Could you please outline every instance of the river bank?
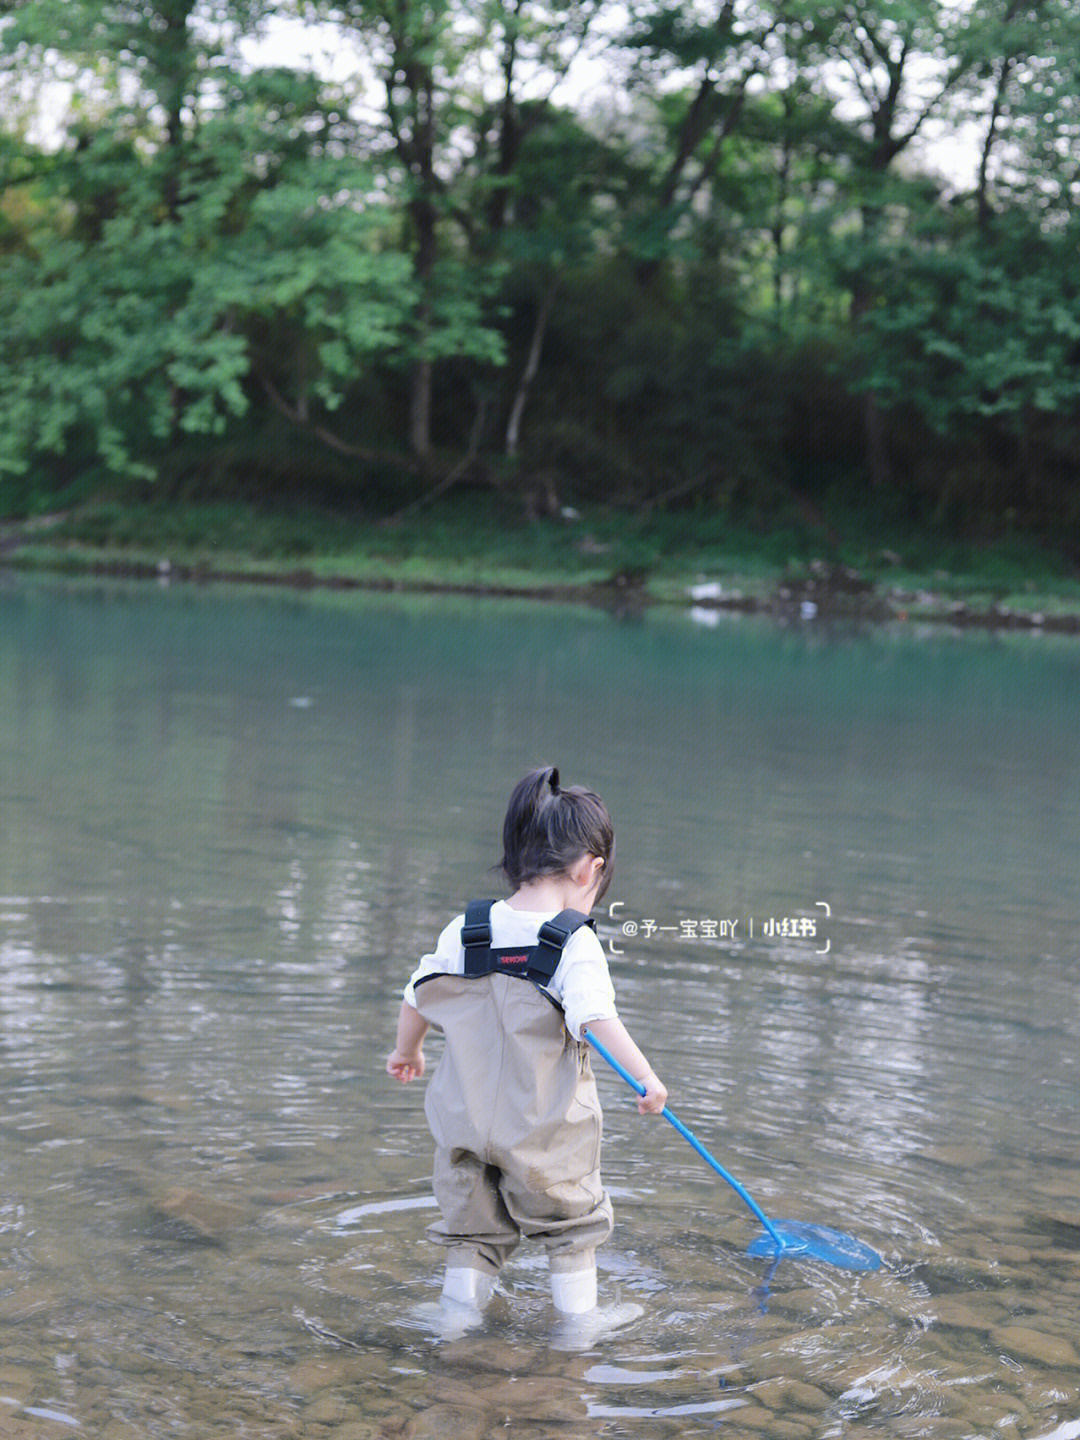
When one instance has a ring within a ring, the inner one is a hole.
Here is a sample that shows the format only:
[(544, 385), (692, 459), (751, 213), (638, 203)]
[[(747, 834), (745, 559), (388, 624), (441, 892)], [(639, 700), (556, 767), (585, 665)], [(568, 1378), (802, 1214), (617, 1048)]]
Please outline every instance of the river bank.
[(173, 583), (266, 585), (279, 587), (468, 594), (582, 602), (624, 611), (659, 605), (691, 607), (700, 613), (750, 613), (805, 623), (839, 618), (869, 623), (912, 622), (1080, 634), (1080, 576), (1062, 559), (1022, 538), (975, 545), (917, 535), (866, 538), (858, 529), (843, 537), (830, 528), (828, 544), (811, 527), (761, 531), (737, 526), (721, 516), (633, 518), (608, 512), (584, 516), (572, 510), (558, 518), (508, 525), (494, 510), (463, 502), (396, 524), (301, 510), (273, 513), (238, 505), (113, 508), (0, 522), (0, 567)]

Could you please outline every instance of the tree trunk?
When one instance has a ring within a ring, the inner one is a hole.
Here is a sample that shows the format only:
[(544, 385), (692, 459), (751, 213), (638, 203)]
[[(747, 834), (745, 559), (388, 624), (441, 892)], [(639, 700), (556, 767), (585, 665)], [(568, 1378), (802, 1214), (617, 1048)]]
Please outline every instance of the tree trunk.
[(895, 473), (886, 439), (884, 417), (875, 395), (868, 393), (864, 399), (864, 435), (866, 443), (866, 454), (871, 486), (876, 489), (883, 489), (892, 485), (895, 479)]
[(506, 28), (503, 56), (503, 92), (499, 108), (499, 123), (496, 165), (488, 209), (488, 227), (491, 235), (499, 235), (505, 226), (508, 206), (508, 183), (516, 162), (521, 140), (520, 124), (514, 93), (519, 18), (517, 4), (506, 5)]
[(192, 76), (193, 61), (190, 50), (189, 20), (194, 7), (194, 0), (169, 0), (158, 7), (157, 17), (161, 23), (160, 33), (155, 45), (155, 61), (158, 74), (155, 84), (158, 99), (165, 111), (165, 144), (163, 156), (162, 199), (169, 218), (176, 220), (179, 210), (183, 170), (185, 136), (183, 114)]
[(416, 117), (411, 147), (413, 181), (416, 191), (409, 208), (414, 234), (415, 273), (420, 294), (416, 318), (416, 336), (419, 353), (413, 365), (410, 404), (410, 447), (415, 457), (426, 466), (431, 457), (432, 446), (431, 431), (433, 361), (424, 354), (431, 318), (431, 291), (438, 254), (437, 213), (435, 198), (437, 185), (434, 167), (434, 110), (433, 79), (426, 72), (415, 88)]
[(508, 457), (516, 457), (519, 447), (521, 423), (529, 393), (538, 370), (546, 331), (561, 277), (557, 272), (551, 278), (546, 288), (535, 322), (527, 360), (519, 381), (512, 405), (506, 431), (506, 453)]
[[(871, 391), (863, 397), (863, 432), (867, 465), (872, 487), (882, 489), (894, 483), (894, 472), (886, 441), (884, 417), (877, 398)], [(874, 302), (874, 289), (869, 279), (861, 279), (853, 289), (851, 309), (851, 324), (857, 329), (862, 317)], [(869, 217), (864, 213), (864, 230), (874, 228), (878, 222), (876, 213)]]
[(414, 363), (412, 371), (409, 422), (409, 444), (412, 454), (425, 468), (430, 461), (432, 452), (431, 431), (431, 410), (433, 371), (432, 361), (422, 358)]

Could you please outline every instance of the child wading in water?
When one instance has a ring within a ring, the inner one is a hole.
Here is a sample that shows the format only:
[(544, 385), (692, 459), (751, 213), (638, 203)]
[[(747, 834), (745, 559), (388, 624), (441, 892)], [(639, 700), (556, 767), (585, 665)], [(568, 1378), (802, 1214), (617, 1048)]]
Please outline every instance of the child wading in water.
[(386, 1063), (387, 1072), (404, 1083), (424, 1075), (423, 1039), (431, 1025), (445, 1033), (445, 1052), (427, 1089), (425, 1109), (436, 1147), (433, 1184), (442, 1219), (429, 1227), (429, 1236), (447, 1249), (443, 1301), (477, 1310), (490, 1298), (496, 1274), (524, 1235), (541, 1241), (548, 1251), (553, 1303), (565, 1315), (584, 1314), (597, 1305), (595, 1248), (612, 1233), (612, 1208), (599, 1176), (601, 1113), (584, 1033), (590, 1030), (646, 1088), (637, 1106), (641, 1114), (661, 1112), (668, 1093), (618, 1018), (604, 951), (586, 917), (610, 882), (615, 847), (612, 824), (600, 797), (581, 787), (560, 788), (557, 768), (531, 771), (513, 790), (504, 824), (502, 869), (514, 892), (507, 901), (475, 902), (444, 929), (433, 952), (424, 956), (405, 989), (394, 1049)]

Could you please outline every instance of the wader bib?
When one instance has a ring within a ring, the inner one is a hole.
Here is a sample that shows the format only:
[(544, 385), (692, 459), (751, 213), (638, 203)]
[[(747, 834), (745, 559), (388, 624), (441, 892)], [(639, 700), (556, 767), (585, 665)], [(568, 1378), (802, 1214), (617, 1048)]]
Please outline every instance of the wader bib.
[(538, 943), (531, 950), (491, 948), (490, 901), (471, 902), (461, 934), (465, 955), (465, 975), (429, 975), (416, 984), (418, 1013), (445, 1036), (445, 1051), (426, 1090), (425, 1110), (436, 1146), (433, 1185), (442, 1219), (428, 1228), (429, 1238), (448, 1249), (447, 1265), (497, 1271), (524, 1236), (540, 1240), (547, 1249), (552, 1270), (577, 1270), (591, 1262), (595, 1247), (612, 1233), (612, 1210), (600, 1179), (601, 1112), (586, 1045), (571, 1038), (556, 1002), (539, 988), (553, 977), (566, 942), (588, 919), (576, 911), (565, 911), (541, 927)]

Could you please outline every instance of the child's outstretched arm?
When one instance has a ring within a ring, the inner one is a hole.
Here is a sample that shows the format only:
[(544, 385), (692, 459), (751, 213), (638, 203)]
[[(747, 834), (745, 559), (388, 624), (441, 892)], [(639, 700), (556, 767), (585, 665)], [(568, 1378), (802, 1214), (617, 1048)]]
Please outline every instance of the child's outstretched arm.
[(589, 1021), (582, 1029), (594, 1034), (598, 1039), (645, 1089), (646, 1093), (638, 1099), (638, 1109), (641, 1114), (661, 1112), (666, 1104), (668, 1090), (655, 1074), (646, 1058), (618, 1018)]
[(422, 1045), (429, 1026), (416, 1009), (406, 1001), (403, 1000), (399, 1014), (395, 1047), (387, 1059), (386, 1066), (387, 1073), (404, 1083), (424, 1075), (425, 1063)]

